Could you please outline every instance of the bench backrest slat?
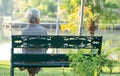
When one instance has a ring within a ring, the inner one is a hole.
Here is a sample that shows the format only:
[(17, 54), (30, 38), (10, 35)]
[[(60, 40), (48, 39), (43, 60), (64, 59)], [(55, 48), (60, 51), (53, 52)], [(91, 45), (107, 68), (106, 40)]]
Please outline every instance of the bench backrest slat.
[(14, 36), (13, 34), (12, 39), (12, 47), (15, 48), (72, 48), (77, 49), (81, 48), (86, 49), (99, 49), (101, 48), (102, 38), (101, 36), (89, 37), (91, 36), (36, 36), (32, 35), (34, 36), (20, 35), (16, 35)]

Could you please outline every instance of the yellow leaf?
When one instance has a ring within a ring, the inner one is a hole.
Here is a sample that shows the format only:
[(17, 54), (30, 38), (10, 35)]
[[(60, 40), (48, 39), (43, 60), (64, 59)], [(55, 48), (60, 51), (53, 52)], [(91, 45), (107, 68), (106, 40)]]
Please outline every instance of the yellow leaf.
[(94, 76), (98, 76), (98, 74), (96, 70), (94, 73)]
[(62, 32), (65, 32), (67, 28), (67, 24), (62, 24), (60, 27)]

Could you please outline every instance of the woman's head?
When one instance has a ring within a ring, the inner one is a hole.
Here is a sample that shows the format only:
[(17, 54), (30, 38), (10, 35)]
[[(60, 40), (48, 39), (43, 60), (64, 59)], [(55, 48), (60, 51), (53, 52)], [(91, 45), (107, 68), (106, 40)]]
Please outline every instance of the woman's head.
[(34, 8), (31, 8), (27, 10), (25, 16), (26, 20), (30, 23), (36, 23), (37, 20), (37, 23), (39, 23), (40, 13), (40, 11)]

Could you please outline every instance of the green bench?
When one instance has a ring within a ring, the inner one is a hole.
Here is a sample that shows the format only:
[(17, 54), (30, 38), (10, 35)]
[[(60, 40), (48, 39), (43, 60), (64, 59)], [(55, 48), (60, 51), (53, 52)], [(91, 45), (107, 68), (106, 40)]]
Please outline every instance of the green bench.
[[(19, 53), (15, 53), (15, 49), (18, 48), (55, 48), (60, 49), (58, 48), (63, 49), (94, 49), (96, 50), (98, 55), (100, 55), (101, 52), (102, 38), (101, 36), (93, 36), (95, 37), (87, 36), (58, 36), (50, 35), (46, 36), (30, 35), (12, 35), (12, 42), (11, 59), (11, 76), (14, 76), (14, 68), (17, 67), (31, 67), (35, 66), (38, 67), (36, 66), (45, 67), (60, 67), (64, 66), (65, 67), (69, 67), (70, 62), (68, 56), (65, 54), (27, 54)], [(38, 62), (34, 64), (35, 63), (29, 63), (32, 62)], [(23, 63), (24, 62), (26, 63)]]

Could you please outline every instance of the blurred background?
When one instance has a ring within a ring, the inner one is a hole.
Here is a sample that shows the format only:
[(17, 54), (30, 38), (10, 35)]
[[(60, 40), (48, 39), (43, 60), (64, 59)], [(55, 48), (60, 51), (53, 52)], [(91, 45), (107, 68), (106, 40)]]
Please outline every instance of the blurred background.
[[(40, 17), (41, 22), (41, 26), (45, 27), (50, 35), (78, 35), (78, 32), (80, 24), (81, 2), (81, 0), (0, 0), (0, 60), (10, 60), (10, 56), (11, 40), (11, 35), (20, 34), (22, 29), (27, 26), (24, 25), (26, 24), (24, 16), (25, 12), (28, 8), (36, 8), (40, 10), (41, 12), (41, 19)], [(88, 22), (95, 22), (95, 26), (94, 35), (97, 36), (103, 36), (103, 45), (106, 41), (111, 44), (108, 45), (105, 50), (108, 51), (115, 48), (120, 48), (120, 5), (120, 1), (118, 0), (101, 0), (97, 2), (94, 2), (94, 0), (89, 0), (90, 1), (85, 0), (84, 15), (84, 22), (82, 27), (82, 31), (81, 31), (83, 36), (90, 36), (90, 33), (88, 32), (92, 31), (87, 27), (87, 24), (91, 24)], [(118, 49), (117, 51), (112, 54), (111, 57), (116, 58), (114, 59), (120, 60), (120, 53)], [(56, 26), (60, 27), (56, 29)]]

